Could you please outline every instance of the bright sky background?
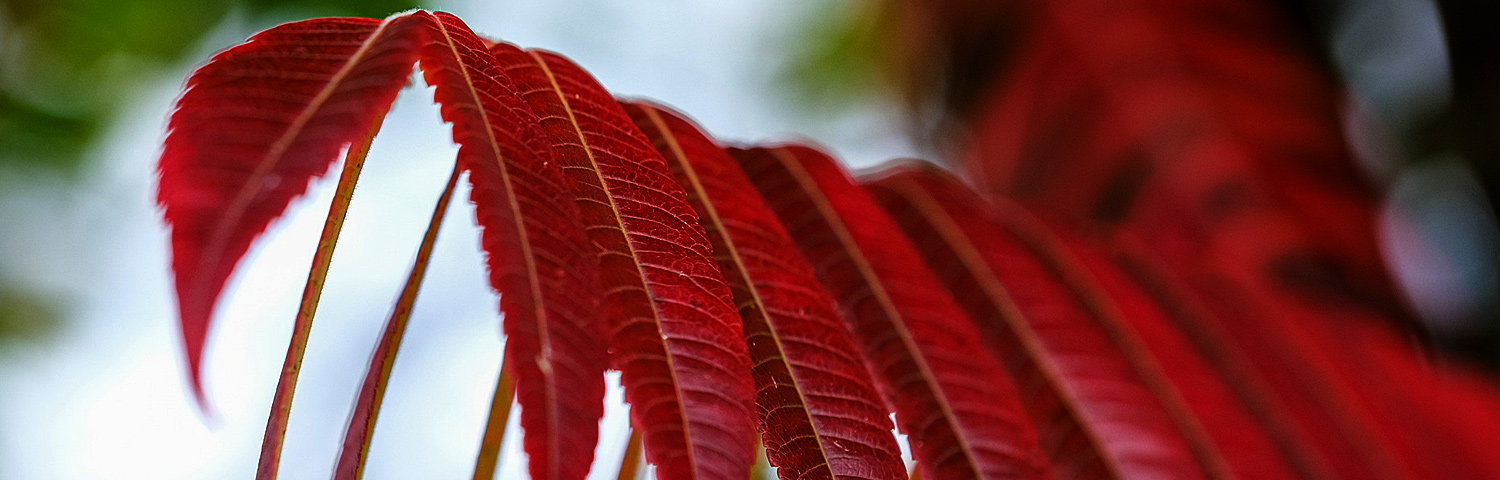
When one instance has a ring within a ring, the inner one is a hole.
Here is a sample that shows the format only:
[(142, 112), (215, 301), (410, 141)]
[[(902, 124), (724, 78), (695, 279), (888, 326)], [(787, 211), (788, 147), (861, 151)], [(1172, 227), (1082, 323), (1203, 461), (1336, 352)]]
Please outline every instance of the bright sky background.
[[(225, 293), (208, 346), (205, 379), (218, 416), (206, 423), (193, 407), (186, 387), (168, 272), (168, 242), (153, 201), (155, 163), (167, 116), (190, 65), (160, 77), (111, 131), (78, 190), (12, 180), (0, 209), (0, 264), (50, 291), (61, 292), (70, 309), (63, 331), (44, 343), (0, 352), (0, 479), (192, 479), (247, 478), (252, 475), (268, 408), (310, 258), (331, 195), (333, 175), (318, 184), (251, 251)], [(727, 139), (785, 138), (795, 132), (826, 144), (858, 166), (916, 153), (900, 130), (899, 113), (869, 110), (832, 118), (807, 118), (778, 93), (774, 72), (812, 2), (775, 0), (743, 4), (678, 0), (504, 1), (494, 0), (430, 6), (455, 12), (481, 34), (560, 51), (579, 62), (616, 93), (654, 97), (693, 115), (708, 130)], [(428, 215), (452, 165), (455, 150), (431, 100), (431, 89), (419, 84), (402, 92), (373, 147), (332, 267), (294, 403), (281, 478), (328, 478), (365, 363), (415, 251)], [(372, 449), (367, 479), (462, 478), (470, 475), (501, 353), (495, 295), (485, 283), (471, 208), (461, 200), (450, 213), (394, 373)], [(624, 439), (605, 436), (595, 476), (613, 476)], [(248, 36), (249, 31), (220, 31), (201, 46), (197, 61)], [(624, 414), (614, 390), (605, 422), (607, 430), (622, 431)], [(520, 461), (505, 459), (506, 478), (520, 476)]]

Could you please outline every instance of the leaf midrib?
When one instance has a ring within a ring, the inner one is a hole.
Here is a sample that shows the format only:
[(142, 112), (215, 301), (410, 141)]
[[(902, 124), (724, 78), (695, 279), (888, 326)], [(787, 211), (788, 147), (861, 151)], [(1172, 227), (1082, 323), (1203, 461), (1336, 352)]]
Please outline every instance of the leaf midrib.
[[(221, 217), (205, 252), (210, 252), (201, 259), (195, 279), (210, 274), (211, 270), (206, 268), (218, 264), (223, 254), (233, 227), (238, 224), (261, 187), (262, 180), (280, 163), (291, 144), (311, 120), (314, 115), (332, 95), (356, 64), (363, 60), (371, 47), (385, 32), (386, 27), (401, 17), (391, 17), (381, 22), (361, 44), (358, 48), (293, 120), (258, 163), (256, 169), (238, 191), (233, 200)], [(200, 281), (193, 285), (201, 285)]]
[(977, 247), (961, 232), (955, 221), (927, 192), (904, 179), (892, 178), (888, 187), (910, 202), (958, 257), (968, 272), (973, 274), (992, 304), (1001, 311), (1001, 317), (1038, 366), (1087, 438), (1114, 478), (1126, 478), (1122, 473), (1121, 462), (1112, 450), (1107, 449), (1094, 424), (1083, 420), (1082, 402), (1074, 388), (1064, 388), (1063, 375), (1036, 332), (1025, 319), (1002, 283), (979, 255)]
[(974, 451), (947, 398), (946, 392), (936, 383), (936, 378), (922, 351), (917, 345), (905, 322), (886, 291), (882, 282), (849, 231), (809, 174), (797, 160), (783, 148), (773, 148), (767, 150), (777, 161), (783, 165), (817, 208), (825, 223), (840, 241), (852, 261), (879, 304), (923, 375), (923, 380), (931, 390), (945, 420), (955, 433), (954, 437), (977, 478), (983, 478), (985, 470), (980, 468)]
[(768, 310), (758, 288), (751, 279), (737, 247), (722, 221), (716, 206), (710, 199), (695, 170), (691, 165), (676, 139), (655, 110), (644, 106), (642, 109), (662, 135), (673, 154), (684, 167), (683, 171), (691, 186), (702, 200), (702, 205), (712, 223), (717, 226), (729, 255), (752, 298), (776, 346), (780, 359), (786, 364), (789, 378), (791, 377), (804, 416), (813, 431), (821, 464), (809, 468), (808, 472), (820, 466), (828, 466), (832, 475), (832, 470), (823, 436), (812, 416), (800, 379), (793, 372), (793, 366), (785, 357), (785, 347), (777, 331), (770, 322)]
[(661, 341), (664, 360), (667, 364), (683, 434), (684, 449), (690, 471), (696, 479), (698, 475), (698, 464), (696, 460), (691, 424), (688, 420), (684, 394), (677, 373), (675, 357), (668, 345), (668, 337), (661, 329), (661, 315), (654, 298), (650, 293), (650, 284), (640, 266), (634, 244), (625, 230), (625, 224), (608, 183), (599, 169), (597, 160), (574, 115), (572, 106), (564, 95), (556, 77), (538, 52), (534, 51), (523, 52), (533, 59), (552, 86), (551, 90), (557, 97), (567, 115), (567, 121), (574, 131), (591, 167), (589, 171), (593, 172), (596, 177), (606, 203), (618, 226), (633, 269), (650, 299), (647, 303), (651, 311), (654, 326)]
[[(525, 228), (522, 213), (511, 182), (511, 176), (494, 134), (488, 111), (485, 107), (476, 89), (467, 64), (459, 53), (447, 26), (436, 16), (431, 17), (442, 33), (464, 79), (464, 85), (469, 93), (483, 122), (483, 129), (495, 159), (504, 187), (504, 194), (511, 212), (510, 216), (526, 270), (528, 286), (533, 299), (533, 319), (537, 325), (539, 344), (544, 350), (548, 342), (545, 307), (530, 238)], [(539, 372), (547, 378), (542, 387), (548, 400), (542, 407), (548, 412), (548, 422), (554, 435), (549, 435), (547, 444), (551, 454), (547, 458), (555, 464), (549, 466), (549, 472), (556, 474), (559, 448), (551, 439), (555, 437), (560, 423), (556, 417), (558, 413), (552, 405), (557, 396), (554, 380), (550, 369), (538, 368)], [(492, 56), (487, 50), (483, 54)]]

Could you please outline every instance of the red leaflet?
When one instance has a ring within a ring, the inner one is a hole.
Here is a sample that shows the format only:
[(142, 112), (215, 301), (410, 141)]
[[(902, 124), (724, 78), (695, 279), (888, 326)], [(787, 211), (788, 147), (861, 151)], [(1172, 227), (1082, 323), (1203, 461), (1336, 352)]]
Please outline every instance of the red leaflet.
[(1438, 450), (1439, 461), (1451, 461), (1462, 469), (1469, 478), (1500, 478), (1500, 464), (1494, 461), (1492, 446), (1500, 443), (1500, 396), (1487, 378), (1460, 365), (1441, 365), (1445, 371), (1436, 375), (1429, 364), (1420, 363), (1412, 358), (1392, 358), (1408, 352), (1392, 343), (1374, 346), (1387, 354), (1384, 358), (1369, 362), (1368, 366), (1390, 380), (1389, 385), (1405, 389), (1405, 393), (1426, 401), (1417, 408), (1425, 414), (1410, 416), (1431, 422), (1425, 431), (1431, 435), (1430, 448)]
[(1478, 478), (1475, 465), (1466, 465), (1458, 455), (1463, 448), (1453, 442), (1454, 435), (1436, 421), (1439, 416), (1415, 415), (1411, 412), (1455, 408), (1450, 403), (1438, 401), (1442, 388), (1437, 379), (1426, 374), (1415, 376), (1409, 375), (1414, 368), (1425, 369), (1409, 351), (1409, 345), (1393, 341), (1395, 336), (1378, 330), (1384, 325), (1373, 324), (1357, 310), (1336, 318), (1322, 318), (1308, 307), (1283, 301), (1275, 295), (1260, 289), (1248, 275), (1221, 266), (1220, 271), (1232, 272), (1224, 276), (1225, 289), (1241, 307), (1276, 312), (1276, 321), (1261, 324), (1274, 327), (1272, 331), (1257, 332), (1272, 341), (1285, 344), (1279, 354), (1303, 370), (1319, 374), (1324, 385), (1345, 390), (1343, 398), (1334, 397), (1349, 410), (1364, 414), (1380, 437), (1375, 440), (1387, 443), (1393, 455), (1389, 460), (1407, 469), (1414, 478)]
[[(1192, 335), (1173, 322), (1170, 307), (1161, 303), (1161, 298), (1150, 295), (1148, 286), (1138, 285), (1100, 252), (1080, 240), (1063, 236), (1063, 240), (1071, 247), (1081, 267), (1086, 268), (1121, 309), (1122, 317), (1137, 331), (1222, 453), (1238, 478), (1281, 478), (1328, 479), (1340, 477), (1326, 455), (1314, 445), (1312, 438), (1259, 378), (1245, 371), (1249, 368), (1234, 352), (1221, 351), (1207, 342), (1194, 342)], [(1188, 307), (1177, 304), (1179, 312)]]
[[(1477, 445), (1493, 445), (1500, 436), (1500, 409), (1492, 386), (1465, 381), (1470, 373), (1455, 365), (1441, 365), (1448, 370), (1436, 375), (1430, 359), (1419, 358), (1405, 342), (1392, 332), (1366, 327), (1369, 319), (1349, 318), (1350, 328), (1331, 329), (1315, 334), (1334, 347), (1324, 350), (1367, 395), (1387, 426), (1396, 430), (1397, 439), (1425, 478), (1495, 478), (1500, 469), (1487, 449)], [(1410, 412), (1425, 412), (1421, 416)]]
[(1094, 288), (1086, 273), (1060, 265), (1063, 250), (1041, 232), (1026, 231), (1014, 218), (1004, 217), (961, 183), (929, 166), (906, 165), (886, 169), (867, 187), (906, 232), (982, 333), (993, 354), (1007, 367), (1036, 423), (1045, 450), (1051, 453), (1055, 473), (1062, 478), (1228, 478), (1221, 458), (1156, 363), (1122, 319), (1117, 307)]
[(682, 188), (674, 180), (664, 160), (611, 96), (582, 69), (551, 52), (525, 51), (501, 42), (490, 49), (542, 120), (541, 132), (570, 180), (589, 236), (600, 256), (605, 301), (613, 324), (612, 352), (614, 364), (621, 369), (633, 426), (642, 432), (646, 458), (658, 467), (658, 474), (665, 479), (746, 479), (753, 454), (749, 364), (741, 323), (732, 305), (730, 291), (712, 257), (711, 246)]
[(318, 19), (285, 24), (254, 35), (247, 42), (220, 53), (190, 77), (171, 119), (159, 166), (158, 200), (172, 231), (172, 256), (184, 345), (194, 392), (202, 402), (203, 394), (199, 374), (203, 346), (215, 304), (237, 262), (272, 220), (280, 216), (292, 199), (304, 193), (310, 180), (328, 170), (343, 147), (365, 137), (390, 105), (409, 74), (419, 46), (416, 21), (404, 15), (384, 21), (369, 19)]
[(820, 279), (841, 302), (851, 327), (875, 373), (883, 395), (896, 412), (899, 427), (912, 438), (913, 453), (924, 478), (936, 480), (967, 478), (1051, 478), (1034, 432), (1027, 424), (1015, 392), (997, 362), (984, 351), (977, 331), (924, 265), (922, 258), (868, 195), (855, 185), (831, 158), (806, 146), (785, 146), (732, 152), (815, 268)]
[[(1350, 478), (1418, 476), (1445, 478), (1464, 470), (1440, 450), (1451, 450), (1425, 419), (1409, 414), (1427, 404), (1412, 393), (1432, 388), (1429, 382), (1395, 383), (1390, 368), (1410, 368), (1411, 361), (1381, 358), (1407, 355), (1401, 342), (1374, 340), (1387, 334), (1358, 325), (1360, 319), (1402, 318), (1375, 244), (1373, 221), (1379, 204), (1343, 145), (1338, 119), (1341, 96), (1329, 77), (1280, 33), (1275, 11), (1245, 0), (1157, 3), (1141, 0), (1114, 1), (1108, 9), (1084, 0), (1026, 3), (1033, 24), (1006, 81), (996, 83), (991, 103), (975, 121), (975, 166), (998, 189), (1013, 193), (1038, 210), (1058, 212), (1073, 225), (1095, 219), (1120, 224), (1143, 240), (1210, 310), (1200, 318), (1234, 341), (1339, 471)], [(1387, 360), (1386, 369), (1366, 366)]]
[[(994, 70), (1010, 73), (990, 86), (987, 103), (975, 108), (969, 166), (988, 185), (1041, 212), (1055, 212), (1074, 225), (1089, 219), (1120, 224), (1144, 238), (1158, 254), (1171, 249), (1207, 257), (1210, 250), (1227, 248), (1239, 251), (1234, 260), (1257, 270), (1257, 280), (1279, 296), (1338, 312), (1353, 304), (1392, 319), (1404, 320), (1377, 247), (1374, 223), (1379, 202), (1344, 146), (1339, 119), (1342, 96), (1331, 75), (1316, 66), (1269, 3), (1245, 0), (1123, 1), (1017, 1), (1028, 23), (1011, 62)], [(1296, 241), (1270, 249), (1261, 236), (1225, 231), (1223, 224), (1252, 217), (1296, 234)]]
[(890, 422), (847, 330), (835, 309), (835, 304), (796, 249), (796, 245), (728, 153), (679, 115), (649, 104), (624, 103), (626, 111), (667, 160), (706, 229), (717, 259), (728, 281), (741, 314), (753, 367), (760, 426), (769, 461), (783, 480), (848, 478), (853, 479), (905, 479), (906, 472), (890, 429)]
[[(513, 372), (532, 479), (582, 479), (588, 472), (596, 443), (604, 393), (605, 345), (596, 333), (602, 330), (598, 273), (565, 177), (539, 134), (540, 123), (480, 40), (458, 19), (447, 13), (414, 14), (428, 21), (426, 36), (431, 39), (421, 50), (421, 64), (425, 80), (432, 85), (444, 119), (452, 123), (460, 167), (468, 171), (492, 286), (500, 292), (507, 344), (505, 366)], [(354, 466), (347, 442), (338, 473), (352, 475)]]
[[(508, 339), (504, 380), (514, 377), (532, 478), (579, 480), (589, 472), (602, 411), (603, 373), (611, 359), (622, 371), (638, 445), (664, 479), (744, 480), (753, 466), (752, 399), (770, 460), (784, 479), (904, 479), (886, 414), (893, 409), (928, 480), (1020, 478), (1489, 478), (1500, 474), (1486, 447), (1500, 438), (1500, 394), (1464, 375), (1437, 377), (1396, 332), (1371, 320), (1397, 316), (1370, 235), (1371, 200), (1338, 140), (1331, 86), (1285, 46), (1246, 41), (1272, 18), (1245, 0), (1208, 0), (1183, 11), (1140, 7), (1147, 0), (1026, 2), (1036, 24), (979, 127), (977, 157), (988, 181), (1060, 222), (1045, 224), (1011, 204), (988, 205), (951, 177), (915, 168), (889, 174), (862, 191), (828, 156), (803, 146), (726, 151), (681, 116), (648, 104), (620, 104), (585, 72), (559, 55), (481, 40), (453, 15), (417, 11), (385, 20), (321, 19), (274, 27), (217, 56), (193, 75), (173, 117), (160, 162), (159, 201), (170, 224), (182, 334), (196, 395), (205, 334), (225, 282), (254, 239), (352, 143), (304, 294), (262, 448), (259, 477), (274, 478), (297, 374), (326, 268), (371, 135), (417, 59), (460, 148), (454, 172), (362, 388), (334, 477), (357, 479), (405, 321), (454, 183), (466, 171)], [(494, 414), (475, 476), (492, 470), (504, 413)], [(1100, 245), (1071, 236), (1078, 225), (1108, 225)], [(509, 406), (510, 382), (501, 380), (496, 400)], [(1232, 21), (1237, 28), (1195, 21), (1206, 15)]]
[[(1294, 389), (1292, 380), (1285, 375), (1268, 378), (1258, 370), (1268, 359), (1253, 361), (1225, 330), (1210, 321), (1211, 315), (1205, 305), (1176, 281), (1138, 255), (1115, 250), (1102, 269), (1116, 270), (1125, 278), (1121, 281), (1134, 284), (1151, 298), (1152, 303), (1159, 305), (1171, 323), (1214, 368), (1214, 372), (1246, 406), (1257, 420), (1265, 426), (1288, 457), (1301, 459), (1297, 464), (1300, 470), (1310, 473), (1304, 475), (1313, 478), (1367, 478), (1371, 475), (1363, 464), (1365, 456), (1375, 452), (1359, 453), (1359, 443), (1343, 441), (1339, 420), (1318, 410), (1317, 404), (1306, 395), (1283, 396), (1279, 393)], [(1228, 415), (1219, 415), (1214, 420), (1224, 420)]]
[[(1199, 273), (1193, 282), (1178, 280), (1126, 238), (1118, 239), (1117, 262), (1134, 283), (1141, 285), (1172, 313), (1172, 320), (1216, 363), (1220, 373), (1247, 403), (1260, 406), (1260, 415), (1286, 411), (1342, 478), (1414, 478), (1411, 468), (1398, 454), (1391, 441), (1377, 429), (1367, 407), (1356, 400), (1346, 381), (1331, 373), (1330, 365), (1309, 349), (1308, 340), (1299, 336), (1303, 326), (1287, 332), (1288, 323), (1276, 316), (1265, 314), (1264, 304), (1254, 303), (1227, 280)], [(1261, 394), (1262, 388), (1270, 391), (1269, 397)], [(1178, 265), (1184, 271), (1194, 271)]]

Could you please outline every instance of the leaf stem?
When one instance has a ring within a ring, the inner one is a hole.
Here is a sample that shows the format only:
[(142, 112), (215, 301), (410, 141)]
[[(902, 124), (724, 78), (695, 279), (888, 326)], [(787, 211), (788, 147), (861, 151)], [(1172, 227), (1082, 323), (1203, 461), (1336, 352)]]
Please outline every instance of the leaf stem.
[(364, 141), (349, 148), (313, 259), (295, 320), (292, 334), (269, 414), (256, 476), (256, 480), (271, 480), (276, 478), (292, 400), (314, 317), (331, 260), (357, 182), (373, 139), (383, 123), (383, 113), (373, 121)]
[(507, 427), (514, 395), (514, 385), (504, 360), (509, 356), (510, 350), (508, 345), (502, 357), (501, 367), (488, 418), (476, 462), (474, 480), (493, 480), (498, 463), (499, 454)]
[(430, 260), (438, 232), (445, 216), (462, 169), (456, 164), (436, 204), (413, 264), (402, 290), (385, 325), (383, 334), (373, 354), (344, 439), (334, 477), (338, 480), (356, 480), (362, 476), (375, 424), (390, 377), (394, 362)]
[(640, 464), (640, 460), (642, 452), (642, 433), (638, 430), (632, 429), (630, 438), (626, 447), (625, 454), (622, 459), (620, 468), (617, 476), (617, 480), (636, 480), (639, 476)]

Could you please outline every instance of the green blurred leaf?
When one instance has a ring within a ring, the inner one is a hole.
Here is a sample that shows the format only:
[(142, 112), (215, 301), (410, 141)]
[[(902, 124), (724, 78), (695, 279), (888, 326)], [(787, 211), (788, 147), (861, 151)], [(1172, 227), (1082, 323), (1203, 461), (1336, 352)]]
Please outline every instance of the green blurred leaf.
[(826, 2), (821, 11), (811, 17), (798, 35), (792, 58), (780, 72), (781, 81), (809, 113), (842, 108), (881, 97), (887, 93), (889, 77), (886, 73), (894, 45), (891, 39), (893, 24), (887, 2)]
[(35, 342), (44, 339), (58, 328), (61, 318), (59, 308), (51, 299), (38, 293), (12, 288), (0, 287), (0, 346), (10, 343)]
[(75, 172), (90, 144), (136, 89), (148, 84), (151, 73), (179, 62), (198, 47), (202, 37), (230, 17), (231, 10), (248, 13), (247, 28), (264, 27), (286, 21), (323, 16), (352, 16), (379, 17), (416, 7), (412, 0), (0, 0), (0, 66), (0, 124), (0, 168), (39, 168)]

